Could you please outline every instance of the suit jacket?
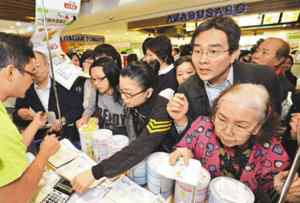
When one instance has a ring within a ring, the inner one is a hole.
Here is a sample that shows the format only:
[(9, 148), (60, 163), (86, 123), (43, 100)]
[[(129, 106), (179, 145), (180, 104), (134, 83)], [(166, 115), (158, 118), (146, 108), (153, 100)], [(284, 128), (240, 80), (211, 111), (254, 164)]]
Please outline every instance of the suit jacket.
[[(79, 139), (77, 130), (74, 124), (76, 120), (80, 118), (83, 111), (82, 103), (80, 97), (76, 91), (72, 89), (70, 90), (65, 89), (64, 87), (57, 83), (57, 90), (60, 107), (62, 116), (66, 119), (66, 124), (62, 130), (61, 136), (68, 138), (73, 142), (77, 141)], [(17, 115), (17, 111), (21, 108), (32, 108), (36, 112), (42, 111), (44, 112), (46, 111), (43, 106), (34, 88), (34, 84), (28, 89), (24, 98), (18, 98), (16, 101), (16, 110), (13, 116), (15, 122), (17, 126), (22, 127), (28, 126), (29, 122), (23, 120)], [(58, 112), (55, 99), (53, 87), (53, 82), (51, 81), (50, 95), (49, 96), (48, 111), (52, 111), (56, 113), (56, 118), (58, 118)], [(45, 131), (39, 131), (35, 138), (38, 139), (44, 137)]]
[[(273, 102), (273, 106), (276, 112), (281, 112), (281, 102), (283, 98), (282, 94), (282, 90), (278, 79), (274, 71), (267, 67), (254, 64), (246, 63), (240, 63), (236, 62), (233, 66), (233, 74), (234, 84), (241, 83), (252, 83), (264, 85), (267, 89), (271, 96)], [(178, 92), (185, 94), (188, 100), (189, 104), (189, 108), (188, 117), (194, 120), (200, 115), (204, 116), (208, 116), (210, 112), (210, 107), (209, 102), (204, 83), (198, 76), (199, 75), (194, 75), (188, 80), (184, 83), (178, 88)]]
[[(274, 71), (268, 67), (255, 64), (234, 62), (233, 67), (233, 74), (234, 84), (241, 83), (252, 83), (264, 85), (267, 89), (271, 96), (272, 101), (274, 110), (279, 113), (281, 112), (281, 103), (283, 98), (282, 94), (282, 90), (278, 79)], [(189, 109), (187, 115), (189, 120), (189, 124), (186, 129), (187, 130), (192, 122), (199, 116), (210, 116), (211, 108), (209, 104), (209, 100), (206, 91), (204, 83), (197, 75), (193, 75), (189, 79), (179, 86), (178, 92), (185, 94), (189, 103)], [(178, 136), (175, 138), (176, 142), (182, 137), (177, 135)], [(172, 130), (172, 131), (174, 135), (174, 130)], [(186, 133), (184, 131), (182, 134)]]

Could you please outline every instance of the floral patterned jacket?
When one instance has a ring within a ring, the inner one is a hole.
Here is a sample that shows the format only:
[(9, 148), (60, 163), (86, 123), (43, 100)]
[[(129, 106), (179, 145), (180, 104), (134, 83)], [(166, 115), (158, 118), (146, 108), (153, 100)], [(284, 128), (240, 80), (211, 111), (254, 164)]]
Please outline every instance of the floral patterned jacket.
[[(239, 180), (249, 186), (255, 192), (258, 186), (265, 191), (269, 190), (273, 188), (273, 177), (279, 172), (288, 167), (289, 163), (289, 158), (280, 141), (276, 138), (272, 138), (269, 142), (267, 142), (262, 145), (254, 142), (248, 153), (245, 165), (241, 170)], [(208, 117), (199, 116), (193, 123), (191, 127), (176, 146), (177, 147), (185, 147), (191, 149), (195, 158), (201, 161), (203, 167), (209, 171), (212, 177), (222, 176), (227, 175), (223, 168), (224, 161), (221, 157), (222, 150), (224, 150), (232, 154), (234, 160), (234, 149), (229, 147), (225, 147), (222, 149), (222, 145), (214, 132), (214, 128), (213, 124)]]

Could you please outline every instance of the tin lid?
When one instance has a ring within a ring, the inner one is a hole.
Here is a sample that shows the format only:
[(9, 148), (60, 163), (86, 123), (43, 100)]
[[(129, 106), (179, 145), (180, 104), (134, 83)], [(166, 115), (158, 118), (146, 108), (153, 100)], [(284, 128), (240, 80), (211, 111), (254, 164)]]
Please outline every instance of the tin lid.
[(210, 195), (213, 195), (215, 199), (223, 203), (254, 203), (255, 199), (254, 195), (250, 188), (243, 183), (235, 179), (229, 177), (225, 177), (221, 176), (223, 177), (218, 177), (213, 179), (210, 184), (209, 187)]
[(210, 180), (210, 175), (208, 171), (206, 169), (202, 168), (201, 164), (199, 160), (191, 159), (189, 160), (189, 164), (187, 165), (184, 164), (182, 159), (181, 159), (173, 166), (170, 165), (169, 160), (169, 154), (167, 153), (162, 152), (158, 152), (151, 155), (148, 160), (148, 166), (157, 172), (158, 174), (170, 179), (176, 180), (181, 182), (187, 184), (194, 186), (203, 186), (201, 185), (207, 186)]

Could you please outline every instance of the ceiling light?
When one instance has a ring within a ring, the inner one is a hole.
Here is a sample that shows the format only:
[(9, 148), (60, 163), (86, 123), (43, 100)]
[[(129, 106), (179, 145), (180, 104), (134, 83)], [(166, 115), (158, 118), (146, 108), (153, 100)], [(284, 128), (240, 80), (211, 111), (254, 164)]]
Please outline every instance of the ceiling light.
[(26, 16), (25, 19), (33, 21), (35, 20), (35, 17), (31, 16)]
[(31, 25), (27, 27), (26, 30), (28, 32), (33, 32), (34, 30), (34, 26)]

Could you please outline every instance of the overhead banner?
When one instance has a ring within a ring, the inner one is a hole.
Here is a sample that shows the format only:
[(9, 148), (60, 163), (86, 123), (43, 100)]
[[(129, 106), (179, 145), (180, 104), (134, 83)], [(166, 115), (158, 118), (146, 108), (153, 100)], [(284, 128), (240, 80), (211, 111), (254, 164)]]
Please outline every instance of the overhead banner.
[(228, 5), (221, 7), (212, 8), (196, 10), (192, 11), (178, 13), (170, 15), (167, 18), (167, 22), (169, 23), (182, 22), (197, 20), (202, 20), (210, 17), (223, 16), (231, 16), (238, 15), (247, 11), (247, 5), (242, 3), (241, 4), (233, 5)]
[[(36, 0), (35, 19), (35, 31), (33, 35), (31, 40), (34, 46), (34, 50), (44, 53), (49, 59), (49, 54), (47, 40), (47, 33), (48, 37), (49, 48), (51, 52), (53, 67), (54, 68), (55, 80), (66, 88), (70, 89), (77, 77), (88, 77), (88, 75), (81, 71), (80, 67), (78, 67), (72, 64), (70, 59), (67, 56), (62, 50), (60, 44), (60, 40), (61, 34), (65, 26), (72, 24), (77, 18), (80, 8), (80, 0)], [(44, 21), (46, 16), (46, 26)]]
[(100, 42), (104, 43), (105, 38), (103, 37), (105, 36), (95, 35), (79, 34), (75, 35), (66, 35), (61, 37), (61, 40), (64, 41), (77, 41), (94, 42)]

